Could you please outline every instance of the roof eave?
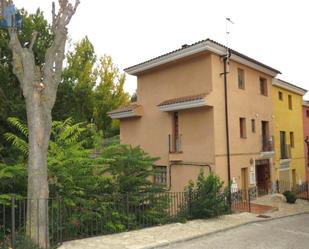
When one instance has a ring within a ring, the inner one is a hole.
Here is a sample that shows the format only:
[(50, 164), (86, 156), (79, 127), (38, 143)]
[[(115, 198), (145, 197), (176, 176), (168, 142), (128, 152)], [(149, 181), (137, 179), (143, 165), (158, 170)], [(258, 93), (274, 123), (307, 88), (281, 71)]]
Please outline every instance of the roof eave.
[(141, 115), (136, 113), (133, 111), (125, 111), (125, 112), (109, 113), (108, 116), (113, 119), (121, 119), (126, 118), (141, 117)]
[(299, 87), (287, 82), (283, 81), (279, 79), (273, 79), (272, 85), (273, 84), (275, 86), (279, 87), (292, 92), (300, 95), (303, 96), (307, 93), (307, 90)]
[(200, 43), (168, 54), (159, 57), (149, 61), (124, 69), (125, 72), (131, 75), (136, 75), (139, 73), (156, 67), (176, 60), (184, 58), (191, 55), (199, 53), (205, 51), (211, 51), (215, 53), (219, 53), (223, 55), (222, 51), (216, 49), (209, 46), (209, 41), (205, 41)]
[(178, 103), (168, 104), (164, 105), (160, 105), (158, 106), (160, 111), (167, 112), (181, 110), (195, 108), (205, 106), (207, 105), (206, 102), (205, 98), (191, 101), (186, 101)]
[[(190, 46), (167, 54), (134, 66), (125, 69), (124, 71), (129, 74), (137, 76), (140, 73), (145, 71), (159, 66), (182, 58), (202, 52), (207, 51), (212, 52), (221, 56), (226, 54), (226, 48), (219, 44), (208, 39), (199, 43)], [(278, 74), (280, 74), (280, 71), (263, 64), (259, 62), (233, 50), (229, 50), (231, 51), (231, 60), (241, 63), (250, 67), (258, 70), (274, 77)]]

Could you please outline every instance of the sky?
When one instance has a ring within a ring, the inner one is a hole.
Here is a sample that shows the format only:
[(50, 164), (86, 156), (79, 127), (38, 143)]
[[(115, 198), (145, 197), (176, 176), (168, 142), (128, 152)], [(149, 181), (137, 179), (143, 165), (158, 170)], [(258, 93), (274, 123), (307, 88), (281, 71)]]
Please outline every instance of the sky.
[[(222, 44), (226, 44), (226, 29), (225, 20), (228, 16), (235, 24), (230, 26), (229, 47), (255, 59), (282, 72), (279, 78), (309, 90), (308, 64), (309, 52), (309, 17), (308, 13), (309, 5), (309, 0), (189, 0), (80, 0), (81, 3), (69, 26), (69, 32), (72, 42), (77, 42), (87, 35), (93, 44), (98, 56), (111, 55), (116, 65), (122, 70), (128, 67), (179, 48), (184, 44), (190, 44), (203, 39), (210, 38)], [(28, 12), (32, 13), (39, 7), (43, 10), (46, 18), (51, 21), (51, 0), (15, 0), (15, 5), (19, 8), (24, 7)], [(125, 89), (132, 94), (136, 88), (136, 76), (127, 76)], [(309, 93), (304, 97), (309, 100)]]

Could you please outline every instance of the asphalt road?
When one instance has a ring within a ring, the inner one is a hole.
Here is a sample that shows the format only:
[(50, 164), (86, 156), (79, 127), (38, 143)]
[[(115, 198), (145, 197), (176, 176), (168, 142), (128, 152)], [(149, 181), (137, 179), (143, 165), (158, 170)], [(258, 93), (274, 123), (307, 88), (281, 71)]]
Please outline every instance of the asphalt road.
[(263, 222), (253, 223), (229, 230), (210, 235), (197, 239), (168, 246), (161, 248), (168, 249), (243, 249), (309, 249), (309, 214), (301, 215)]

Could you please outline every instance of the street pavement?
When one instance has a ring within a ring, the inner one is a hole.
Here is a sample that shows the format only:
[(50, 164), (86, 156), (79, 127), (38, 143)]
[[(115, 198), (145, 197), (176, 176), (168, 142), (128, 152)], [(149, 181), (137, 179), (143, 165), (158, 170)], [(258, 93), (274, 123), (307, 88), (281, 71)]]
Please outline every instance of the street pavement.
[(170, 245), (171, 246), (159, 247), (162, 249), (225, 249), (309, 249), (309, 214), (302, 214), (304, 215), (299, 215), (262, 222), (252, 223), (240, 227), (209, 235), (196, 239)]

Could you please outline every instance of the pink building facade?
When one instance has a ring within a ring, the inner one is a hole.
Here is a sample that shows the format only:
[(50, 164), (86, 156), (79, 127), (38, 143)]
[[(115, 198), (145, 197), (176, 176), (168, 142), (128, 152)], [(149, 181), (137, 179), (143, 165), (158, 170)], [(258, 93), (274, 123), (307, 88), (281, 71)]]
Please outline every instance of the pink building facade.
[[(309, 150), (308, 152), (309, 138), (309, 101), (303, 101), (303, 112), (304, 128), (304, 132), (305, 142), (306, 140), (308, 141), (304, 143), (305, 145), (305, 157), (306, 165), (305, 165), (307, 173), (307, 179), (309, 182), (309, 162), (308, 158)], [(307, 138), (308, 136), (308, 140)]]

